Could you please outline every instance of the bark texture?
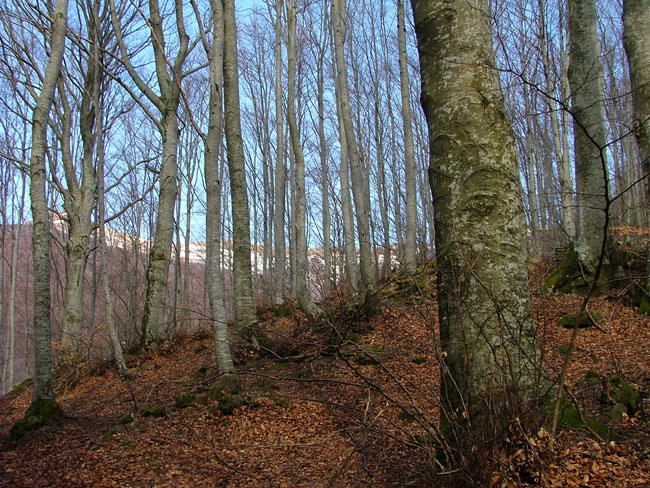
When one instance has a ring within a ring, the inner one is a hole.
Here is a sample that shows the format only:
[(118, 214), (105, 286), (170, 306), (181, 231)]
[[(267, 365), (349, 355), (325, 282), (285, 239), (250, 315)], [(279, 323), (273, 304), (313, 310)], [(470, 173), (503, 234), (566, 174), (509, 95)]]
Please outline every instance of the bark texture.
[[(633, 103), (635, 134), (643, 169), (645, 175), (650, 174), (650, 24), (650, 0), (625, 0), (623, 6), (624, 44), (628, 60)], [(646, 179), (646, 207), (650, 201), (650, 184)], [(650, 276), (646, 271), (646, 290), (650, 290)], [(650, 256), (646, 270), (650, 272)], [(646, 227), (650, 227), (650, 220), (645, 223)], [(645, 213), (650, 218), (650, 211)]]
[(52, 380), (50, 297), (50, 226), (46, 192), (45, 154), (47, 149), (47, 130), (50, 109), (52, 105), (61, 67), (65, 44), (65, 34), (67, 26), (68, 0), (56, 0), (53, 17), (50, 54), (44, 76), (41, 92), (38, 97), (32, 118), (32, 148), (30, 158), (30, 192), (33, 223), (32, 245), (34, 286), (33, 290), (34, 322), (34, 368), (32, 405), (49, 399), (53, 399)]
[(210, 93), (208, 130), (205, 142), (205, 153), (204, 170), (206, 185), (206, 281), (210, 305), (217, 366), (220, 373), (229, 374), (235, 370), (232, 358), (225, 306), (223, 278), (220, 259), (221, 249), (220, 229), (222, 216), (221, 201), (222, 189), (221, 172), (219, 166), (220, 150), (223, 140), (222, 106), (223, 70), (223, 40), (224, 32), (222, 0), (211, 0), (213, 27), (213, 42), (209, 50), (210, 62)]
[(590, 274), (594, 272), (600, 255), (605, 228), (606, 218), (605, 212), (607, 189), (605, 149), (607, 135), (604, 118), (603, 68), (596, 26), (595, 0), (568, 0), (569, 61), (568, 78), (571, 92), (576, 170), (578, 212), (576, 250), (582, 263)]
[[(526, 224), (522, 204), (514, 137), (511, 123), (507, 118), (492, 49), (488, 0), (412, 0), (422, 76), (422, 103), (429, 127), (430, 147), (429, 179), (435, 202), (436, 247), (438, 260), (439, 313), (442, 344), (447, 357), (442, 367), (444, 414), (467, 415), (475, 428), (488, 421), (507, 422), (509, 414), (521, 407), (536, 383), (540, 357), (533, 324), (527, 282), (525, 235)], [(496, 410), (499, 419), (488, 417)]]
[(224, 83), (225, 115), (225, 133), (230, 181), (233, 228), (233, 282), (235, 317), (240, 327), (243, 327), (246, 335), (255, 339), (252, 328), (257, 322), (256, 312), (253, 300), (251, 265), (250, 218), (246, 181), (244, 151), (242, 137), (240, 113), (237, 47), (237, 38), (234, 0), (223, 0), (224, 20)]

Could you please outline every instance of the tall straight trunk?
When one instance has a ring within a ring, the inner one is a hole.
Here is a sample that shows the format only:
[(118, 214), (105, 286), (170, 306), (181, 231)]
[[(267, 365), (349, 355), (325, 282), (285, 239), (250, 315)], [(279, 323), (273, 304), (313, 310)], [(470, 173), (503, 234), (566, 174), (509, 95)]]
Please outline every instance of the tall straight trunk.
[(46, 192), (46, 181), (45, 156), (47, 148), (47, 130), (50, 109), (52, 105), (63, 58), (67, 20), (68, 0), (56, 0), (53, 17), (50, 54), (45, 72), (41, 91), (38, 97), (32, 117), (32, 146), (30, 158), (30, 197), (33, 222), (32, 239), (33, 274), (34, 279), (33, 296), (34, 342), (34, 366), (32, 404), (36, 405), (44, 401), (54, 399), (52, 387), (50, 284), (50, 223)]
[[(325, 301), (329, 295), (332, 282), (332, 264), (331, 241), (331, 217), (329, 205), (329, 194), (328, 157), (327, 142), (325, 134), (324, 85), (324, 62), (326, 37), (323, 41), (323, 45), (319, 47), (317, 66), (317, 95), (319, 152), (321, 175), (321, 186), (322, 198), (321, 202), (322, 210), (323, 242), (323, 251), (324, 267), (322, 291), (322, 300)], [(324, 36), (327, 36), (328, 29), (323, 25)], [(323, 14), (324, 19), (327, 16)]]
[(250, 218), (245, 169), (245, 162), (241, 126), (239, 92), (239, 75), (237, 53), (237, 38), (234, 0), (223, 0), (224, 24), (224, 69), (225, 134), (230, 181), (233, 228), (233, 257), (234, 261), (233, 284), (235, 318), (240, 327), (244, 328), (245, 335), (256, 344), (257, 340), (255, 336), (257, 319), (253, 296), (251, 266)]
[(221, 0), (211, 0), (211, 6), (213, 35), (212, 44), (208, 46), (207, 39), (203, 38), (205, 48), (208, 53), (210, 64), (210, 87), (208, 131), (204, 141), (205, 148), (204, 157), (204, 174), (206, 185), (206, 254), (205, 279), (210, 308), (212, 329), (215, 346), (215, 356), (218, 369), (221, 374), (229, 375), (235, 370), (232, 357), (225, 305), (225, 294), (221, 264), (222, 241), (221, 236), (222, 208), (221, 204), (223, 167), (219, 165), (223, 157), (223, 118), (222, 99), (223, 85), (224, 27), (223, 6)]
[(406, 232), (405, 259), (407, 270), (413, 272), (416, 266), (416, 246), (417, 212), (416, 171), (410, 101), (408, 66), (406, 47), (406, 32), (404, 6), (404, 0), (398, 0), (397, 10), (398, 22), (398, 42), (400, 81), (401, 104), (401, 112), (403, 125), (404, 137), (405, 182), (406, 190)]
[(299, 136), (296, 114), (295, 100), (296, 96), (296, 18), (297, 0), (289, 0), (288, 9), (288, 44), (287, 48), (288, 58), (287, 120), (289, 126), (291, 143), (296, 165), (295, 185), (296, 193), (296, 205), (294, 209), (294, 225), (296, 265), (295, 271), (296, 295), (298, 303), (305, 312), (311, 316), (319, 315), (321, 311), (312, 301), (308, 280), (308, 269), (306, 231), (306, 200), (305, 177), (305, 161)]
[(358, 277), (358, 269), (352, 206), (352, 200), (350, 195), (349, 178), (349, 165), (347, 141), (341, 113), (341, 104), (337, 97), (338, 120), (339, 124), (340, 156), (340, 178), (344, 241), (345, 253), (345, 261), (348, 279), (351, 287), (354, 292), (358, 291), (359, 282)]
[[(624, 37), (624, 45), (628, 60), (633, 104), (635, 135), (644, 175), (650, 174), (650, 40), (648, 32), (650, 32), (650, 0), (624, 0), (623, 13)], [(646, 179), (646, 217), (645, 226), (650, 228), (650, 213), (647, 209), (650, 201), (650, 185)], [(650, 254), (649, 252), (645, 284), (646, 290), (650, 290)]]
[(357, 223), (360, 257), (359, 255), (362, 292), (361, 300), (365, 305), (367, 313), (374, 314), (378, 298), (375, 294), (375, 280), (371, 255), (370, 216), (369, 193), (367, 189), (368, 183), (364, 178), (364, 170), (360, 152), (354, 131), (351, 111), (347, 69), (344, 52), (345, 18), (346, 7), (345, 0), (332, 0), (332, 20), (334, 24), (334, 36), (335, 58), (338, 76), (340, 108), (345, 134), (352, 181), (352, 189)]
[(276, 277), (274, 299), (275, 304), (279, 305), (284, 302), (285, 288), (286, 251), (285, 234), (285, 204), (286, 182), (286, 168), (284, 162), (284, 132), (282, 97), (283, 88), (282, 81), (282, 1), (277, 0), (275, 8), (275, 44), (274, 48), (275, 64), (275, 85), (276, 145), (275, 183), (274, 228), (274, 253)]
[[(498, 432), (528, 408), (526, 400), (534, 399), (540, 367), (540, 353), (536, 343), (529, 296), (526, 262), (526, 231), (512, 124), (507, 118), (492, 46), (491, 19), (488, 0), (469, 0), (455, 3), (453, 11), (446, 0), (412, 0), (422, 79), (422, 103), (429, 129), (430, 151), (429, 179), (435, 202), (436, 245), (438, 265), (439, 314), (442, 345), (446, 355), (442, 370), (442, 420), (458, 420), (451, 427), (465, 425), (464, 418), (475, 429)], [(461, 441), (450, 436), (450, 443)]]
[(562, 228), (570, 240), (575, 239), (575, 203), (573, 197), (573, 182), (570, 171), (569, 153), (563, 150), (560, 127), (556, 111), (557, 104), (553, 99), (556, 93), (551, 75), (551, 65), (549, 60), (547, 42), (547, 32), (544, 0), (538, 0), (538, 6), (540, 14), (539, 27), (539, 38), (541, 42), (540, 48), (542, 59), (547, 96), (545, 100), (549, 109), (549, 113), (553, 138), (553, 146), (557, 163), (560, 183), (560, 188), (562, 211)]
[(591, 274), (595, 271), (601, 249), (605, 228), (606, 217), (605, 213), (607, 190), (607, 168), (605, 156), (606, 142), (606, 131), (604, 119), (603, 67), (596, 27), (595, 0), (568, 0), (569, 59), (568, 78), (571, 90), (578, 201), (578, 226), (576, 250), (581, 260)]

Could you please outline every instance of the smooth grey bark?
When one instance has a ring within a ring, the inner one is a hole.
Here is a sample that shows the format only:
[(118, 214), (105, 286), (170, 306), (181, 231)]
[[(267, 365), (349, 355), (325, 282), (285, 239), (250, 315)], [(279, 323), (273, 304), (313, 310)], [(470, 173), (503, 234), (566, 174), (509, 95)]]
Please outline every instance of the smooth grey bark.
[(288, 43), (287, 47), (288, 65), (287, 114), (291, 143), (296, 165), (295, 185), (296, 195), (296, 205), (294, 209), (294, 232), (296, 245), (295, 252), (296, 260), (294, 269), (297, 301), (301, 308), (310, 316), (317, 316), (321, 314), (320, 308), (313, 303), (308, 282), (308, 268), (306, 230), (306, 200), (305, 177), (305, 161), (300, 140), (297, 122), (295, 101), (296, 97), (296, 58), (297, 54), (296, 41), (296, 18), (297, 0), (288, 0)]
[(351, 111), (347, 69), (344, 52), (345, 20), (346, 5), (344, 0), (332, 0), (332, 19), (334, 26), (334, 41), (335, 59), (338, 76), (338, 93), (341, 116), (345, 133), (352, 183), (353, 200), (355, 206), (359, 246), (359, 258), (361, 282), (361, 301), (365, 303), (367, 311), (372, 314), (377, 305), (378, 298), (375, 294), (375, 281), (371, 251), (369, 192), (366, 190), (368, 183), (364, 176), (363, 164), (359, 148), (354, 131)]
[(251, 263), (250, 218), (246, 181), (244, 153), (241, 126), (239, 91), (239, 75), (237, 53), (237, 32), (235, 16), (235, 0), (223, 0), (224, 24), (224, 87), (225, 133), (230, 181), (233, 228), (233, 286), (235, 319), (247, 337), (256, 343), (257, 319), (253, 298)]
[(323, 21), (323, 25), (321, 26), (322, 38), (317, 47), (317, 90), (318, 132), (322, 198), (321, 202), (322, 210), (323, 242), (323, 253), (324, 267), (322, 291), (322, 302), (326, 300), (330, 292), (332, 281), (332, 261), (331, 238), (331, 216), (329, 198), (328, 150), (325, 132), (325, 89), (324, 60), (329, 30), (325, 24), (328, 21), (325, 8), (322, 15)]
[(34, 280), (33, 297), (34, 339), (34, 365), (32, 405), (54, 398), (52, 383), (50, 285), (50, 223), (46, 192), (46, 177), (45, 156), (47, 148), (47, 130), (50, 110), (54, 99), (54, 95), (60, 73), (65, 44), (68, 4), (68, 0), (56, 0), (52, 19), (51, 46), (41, 90), (32, 117), (32, 146), (30, 158), (30, 188), (31, 210), (33, 220), (32, 241), (33, 273)]
[(283, 1), (276, 0), (275, 11), (275, 42), (274, 46), (275, 76), (276, 153), (275, 174), (274, 231), (274, 254), (276, 278), (275, 285), (274, 302), (276, 306), (284, 303), (285, 288), (286, 251), (285, 232), (285, 205), (286, 183), (286, 168), (284, 162), (284, 118), (282, 102), (282, 11)]
[(525, 401), (534, 398), (540, 369), (540, 354), (536, 341), (528, 289), (525, 236), (526, 229), (512, 123), (507, 118), (494, 57), (488, 0), (412, 0), (422, 76), (422, 104), (429, 128), (430, 148), (429, 180), (435, 200), (435, 216), (440, 328), (443, 349), (446, 354), (442, 367), (442, 408), (447, 420), (467, 418), (474, 428), (504, 426), (527, 407)]
[(607, 135), (604, 118), (603, 66), (596, 26), (596, 14), (594, 0), (568, 0), (569, 61), (567, 74), (571, 92), (577, 189), (577, 201), (578, 205), (576, 250), (582, 263), (590, 274), (596, 270), (606, 226), (607, 167), (605, 152)]
[(351, 288), (354, 292), (358, 291), (359, 284), (357, 255), (355, 243), (355, 237), (352, 207), (352, 200), (350, 195), (349, 176), (349, 164), (347, 142), (346, 135), (342, 119), (340, 102), (337, 95), (337, 106), (340, 149), (340, 169), (339, 173), (341, 190), (341, 200), (343, 219), (344, 249), (347, 275)]
[(409, 79), (406, 46), (406, 32), (404, 6), (404, 0), (398, 0), (397, 5), (398, 35), (399, 66), (400, 76), (401, 111), (404, 135), (404, 153), (406, 197), (406, 235), (404, 255), (407, 270), (412, 273), (416, 267), (416, 245), (417, 215), (416, 170), (410, 101)]
[(182, 0), (174, 0), (176, 27), (178, 38), (178, 51), (173, 61), (167, 58), (164, 28), (158, 0), (149, 0), (149, 21), (156, 76), (160, 94), (158, 96), (139, 75), (131, 62), (123, 37), (118, 15), (114, 0), (110, 0), (112, 21), (121, 54), (120, 59), (132, 79), (138, 88), (160, 113), (160, 119), (154, 119), (162, 138), (162, 159), (159, 180), (158, 212), (155, 224), (155, 234), (149, 254), (149, 260), (147, 268), (146, 290), (141, 329), (142, 330), (141, 347), (155, 347), (161, 344), (166, 338), (165, 315), (168, 278), (174, 227), (174, 209), (178, 191), (178, 181), (177, 152), (179, 135), (178, 112), (181, 92), (182, 68), (189, 51), (189, 39), (185, 27)]
[(222, 178), (223, 172), (219, 162), (223, 155), (221, 150), (223, 145), (223, 55), (224, 30), (223, 7), (221, 0), (211, 0), (213, 40), (210, 46), (203, 35), (204, 46), (210, 61), (210, 89), (208, 131), (205, 139), (204, 172), (206, 187), (206, 263), (205, 276), (211, 314), (212, 327), (215, 344), (215, 354), (217, 366), (220, 373), (227, 375), (235, 371), (232, 357), (224, 297), (225, 295), (221, 265)]
[[(628, 61), (630, 82), (632, 93), (635, 135), (644, 175), (650, 174), (650, 33), (650, 0), (624, 0), (623, 9), (624, 45)], [(646, 289), (650, 289), (650, 256), (647, 265), (645, 285)], [(646, 208), (650, 200), (650, 184), (646, 179)], [(650, 212), (646, 210), (646, 227), (650, 227)]]

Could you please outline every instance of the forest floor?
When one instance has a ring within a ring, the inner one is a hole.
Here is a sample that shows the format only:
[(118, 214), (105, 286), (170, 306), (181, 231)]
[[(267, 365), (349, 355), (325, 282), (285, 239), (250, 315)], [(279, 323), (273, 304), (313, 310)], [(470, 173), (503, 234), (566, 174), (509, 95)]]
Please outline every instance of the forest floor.
[[(261, 324), (274, 344), (275, 353), (261, 357), (244, 348), (237, 351), (238, 389), (217, 382), (209, 333), (179, 339), (150, 354), (127, 356), (133, 377), (125, 383), (104, 362), (60, 369), (54, 386), (66, 417), (35, 432), (16, 444), (0, 443), (0, 487), (367, 487), (450, 486), (454, 473), (433, 475), (436, 470), (427, 425), (437, 420), (440, 377), (434, 340), (437, 327), (434, 287), (426, 271), (419, 278), (394, 280), (381, 290), (383, 312), (368, 323), (357, 320), (342, 300), (330, 306), (329, 327), (312, 328), (298, 311), (284, 317), (266, 311)], [(608, 434), (599, 437), (580, 429), (566, 429), (554, 439), (543, 429), (534, 437), (509, 435), (502, 450), (484, 454), (491, 463), (488, 486), (650, 486), (650, 405), (642, 401), (638, 413), (608, 423)], [(625, 304), (622, 291), (593, 299), (589, 310), (601, 312), (605, 319), (598, 327), (580, 329), (569, 372), (568, 388), (583, 412), (595, 418), (609, 415), (612, 405), (602, 401), (603, 379), (615, 371), (647, 393), (650, 389), (650, 320)], [(576, 295), (560, 296), (534, 293), (534, 312), (548, 372), (558, 376), (571, 331), (557, 326), (558, 317), (579, 310), (581, 298)], [(0, 436), (4, 437), (30, 404), (31, 388), (27, 386), (0, 398)], [(530, 278), (537, 289), (550, 263), (539, 264)], [(145, 407), (159, 406), (147, 414)]]

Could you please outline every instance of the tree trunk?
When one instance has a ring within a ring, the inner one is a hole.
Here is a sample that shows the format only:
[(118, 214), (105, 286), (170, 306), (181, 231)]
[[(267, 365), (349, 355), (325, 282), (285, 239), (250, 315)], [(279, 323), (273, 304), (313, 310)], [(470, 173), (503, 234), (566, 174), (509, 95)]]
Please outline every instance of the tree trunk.
[(34, 367), (32, 405), (36, 405), (48, 400), (53, 400), (52, 379), (50, 299), (50, 223), (46, 192), (46, 182), (45, 155), (47, 148), (47, 130), (50, 109), (53, 103), (55, 90), (61, 69), (62, 59), (64, 51), (68, 4), (68, 0), (56, 0), (52, 25), (51, 49), (43, 81), (41, 92), (38, 97), (32, 117), (32, 146), (30, 158), (30, 187), (31, 211), (33, 220), (32, 247), (34, 287), (33, 291), (34, 343)]
[[(628, 60), (633, 103), (635, 135), (644, 175), (650, 174), (650, 36), (650, 0), (625, 0), (623, 14), (624, 36), (624, 45)], [(646, 290), (650, 290), (650, 252), (648, 258), (645, 284)], [(650, 204), (650, 185), (646, 179), (646, 207)], [(646, 227), (650, 227), (650, 212), (646, 212)]]
[(251, 262), (250, 218), (246, 180), (244, 152), (241, 129), (237, 49), (237, 38), (234, 0), (223, 0), (224, 24), (224, 90), (225, 112), (225, 133), (230, 181), (233, 230), (233, 256), (234, 260), (233, 283), (235, 318), (247, 337), (256, 343), (257, 319), (253, 298)]
[(275, 305), (284, 304), (285, 286), (286, 253), (285, 232), (285, 205), (286, 183), (286, 170), (284, 162), (284, 131), (282, 103), (282, 11), (283, 1), (277, 0), (275, 8), (275, 91), (276, 135), (275, 195), (274, 218), (274, 240), (275, 244), (274, 253), (276, 277), (275, 286)]
[(306, 200), (305, 177), (305, 162), (298, 131), (295, 102), (296, 96), (296, 16), (297, 0), (289, 0), (288, 11), (288, 44), (287, 49), (288, 59), (287, 117), (290, 133), (291, 143), (296, 165), (296, 202), (294, 224), (296, 266), (295, 270), (296, 296), (300, 307), (310, 316), (320, 315), (321, 311), (312, 301), (308, 280), (308, 267), (306, 233)]
[(416, 246), (417, 212), (416, 173), (411, 111), (406, 44), (406, 32), (404, 6), (404, 0), (398, 0), (397, 10), (398, 24), (398, 41), (400, 80), (401, 103), (401, 111), (404, 130), (404, 151), (406, 198), (406, 226), (405, 259), (407, 270), (412, 273), (416, 267)]
[(206, 263), (205, 276), (210, 306), (213, 335), (215, 343), (215, 356), (218, 369), (221, 374), (229, 374), (235, 371), (232, 358), (225, 306), (223, 277), (221, 269), (221, 234), (222, 210), (221, 206), (222, 184), (222, 173), (219, 166), (220, 152), (223, 143), (222, 100), (223, 74), (223, 40), (224, 32), (222, 0), (211, 0), (213, 27), (213, 40), (210, 52), (210, 92), (208, 130), (205, 142), (205, 152), (204, 171), (206, 186)]
[(334, 24), (334, 34), (335, 60), (338, 74), (339, 96), (341, 113), (345, 134), (352, 181), (352, 189), (356, 215), (360, 255), (360, 270), (362, 289), (361, 299), (367, 312), (371, 315), (375, 312), (378, 305), (378, 298), (375, 294), (375, 280), (371, 255), (370, 216), (369, 193), (366, 189), (368, 184), (364, 177), (363, 164), (354, 131), (351, 112), (347, 70), (343, 46), (345, 26), (345, 0), (332, 0), (332, 20)]
[(603, 68), (596, 28), (596, 16), (594, 0), (568, 0), (569, 59), (568, 78), (571, 91), (578, 200), (578, 209), (576, 250), (582, 263), (590, 274), (595, 272), (599, 257), (605, 230), (606, 217), (605, 213), (607, 190), (607, 166), (605, 157), (606, 141), (606, 130), (604, 121), (603, 88)]
[(473, 428), (501, 428), (527, 409), (525, 401), (535, 397), (535, 387), (540, 371), (540, 355), (536, 342), (528, 290), (525, 237), (526, 229), (512, 126), (506, 115), (493, 53), (488, 0), (455, 1), (452, 8), (447, 0), (412, 0), (422, 77), (422, 104), (429, 128), (430, 146), (429, 178), (436, 205), (435, 215), (440, 327), (442, 343), (446, 356), (442, 369), (443, 421), (468, 419)]

